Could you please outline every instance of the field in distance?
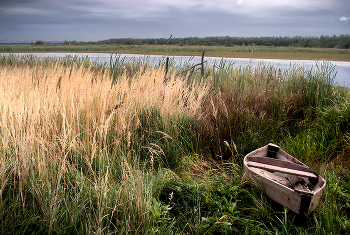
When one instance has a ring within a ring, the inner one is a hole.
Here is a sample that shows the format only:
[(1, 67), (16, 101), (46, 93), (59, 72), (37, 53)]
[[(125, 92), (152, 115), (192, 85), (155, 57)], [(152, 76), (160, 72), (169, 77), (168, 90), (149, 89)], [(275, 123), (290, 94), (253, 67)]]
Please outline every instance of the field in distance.
[(314, 60), (339, 61), (350, 61), (350, 49), (321, 48), (289, 47), (261, 46), (231, 46), (233, 47), (221, 46), (173, 45), (125, 45), (121, 44), (109, 45), (94, 45), (90, 44), (78, 45), (57, 45), (45, 44), (43, 45), (0, 45), (0, 53), (18, 53), (22, 52), (26, 53), (37, 52), (72, 52), (107, 53), (116, 54), (114, 53), (125, 54), (168, 55), (173, 56), (200, 56), (204, 50), (207, 56), (214, 57), (237, 58), (253, 58), (276, 59)]

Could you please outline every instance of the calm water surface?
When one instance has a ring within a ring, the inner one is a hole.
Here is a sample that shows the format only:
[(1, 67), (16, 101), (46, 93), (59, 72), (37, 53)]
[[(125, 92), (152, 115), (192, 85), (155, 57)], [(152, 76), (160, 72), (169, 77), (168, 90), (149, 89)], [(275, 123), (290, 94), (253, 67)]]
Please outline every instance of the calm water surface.
[[(204, 57), (208, 64), (220, 63), (223, 59), (226, 63), (234, 63), (232, 67), (244, 67), (250, 65), (254, 67), (264, 64), (264, 65), (273, 66), (276, 70), (280, 69), (282, 72), (295, 66), (301, 66), (308, 70), (312, 69), (315, 70), (316, 68), (316, 61), (308, 60), (292, 60), (270, 59), (259, 59), (239, 58), (230, 58), (208, 57)], [(109, 63), (111, 59), (111, 54), (105, 53), (29, 53), (41, 58), (60, 58), (64, 57), (68, 55), (82, 57), (88, 57), (92, 62), (105, 63)], [(335, 66), (334, 74), (335, 78), (335, 82), (337, 85), (350, 87), (350, 62), (336, 61), (330, 61), (331, 64)], [(156, 55), (152, 55), (148, 56), (137, 54), (119, 54), (120, 58), (128, 60), (138, 58), (146, 61), (150, 64), (156, 64), (160, 62), (158, 61), (164, 60), (164, 56)], [(201, 56), (190, 57), (192, 56), (174, 56), (169, 58), (179, 65), (185, 63), (195, 64), (201, 62)], [(28, 54), (28, 53), (14, 53), (14, 55), (22, 56)], [(113, 59), (117, 55), (112, 55)]]

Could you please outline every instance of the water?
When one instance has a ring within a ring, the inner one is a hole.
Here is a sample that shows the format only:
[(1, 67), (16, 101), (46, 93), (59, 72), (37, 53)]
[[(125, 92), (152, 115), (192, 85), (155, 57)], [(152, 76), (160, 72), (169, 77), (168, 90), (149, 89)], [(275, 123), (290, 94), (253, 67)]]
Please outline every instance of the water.
[[(273, 66), (276, 70), (280, 69), (282, 72), (291, 68), (294, 66), (301, 66), (308, 70), (312, 69), (316, 69), (316, 61), (310, 60), (293, 60), (271, 59), (260, 59), (238, 58), (229, 58), (209, 57), (205, 57), (205, 61), (209, 64), (218, 64), (222, 59), (228, 63), (234, 63), (232, 67), (248, 66), (249, 64), (253, 67), (255, 67), (263, 64)], [(69, 55), (73, 56), (84, 57), (88, 57), (92, 62), (103, 63), (109, 63), (111, 58), (111, 54), (105, 53), (30, 53), (40, 58), (61, 58)], [(335, 66), (335, 78), (334, 80), (337, 85), (341, 86), (350, 87), (350, 62), (338, 61), (330, 61), (331, 64)], [(164, 60), (164, 56), (158, 55), (152, 55), (148, 56), (137, 54), (121, 54), (119, 58), (124, 58), (127, 60), (138, 58), (145, 60), (148, 64), (156, 64), (160, 62), (158, 61)], [(169, 58), (173, 60), (177, 64), (182, 64), (186, 62), (190, 62), (192, 64), (196, 64), (201, 62), (201, 56), (173, 56)], [(13, 55), (23, 56), (29, 54), (27, 53), (14, 53)]]

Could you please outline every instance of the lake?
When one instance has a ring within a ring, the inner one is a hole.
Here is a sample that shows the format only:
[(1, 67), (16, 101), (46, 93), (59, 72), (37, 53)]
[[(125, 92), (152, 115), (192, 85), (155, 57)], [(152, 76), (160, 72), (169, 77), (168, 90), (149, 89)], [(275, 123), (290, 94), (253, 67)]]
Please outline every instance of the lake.
[[(238, 58), (229, 58), (209, 57), (205, 57), (205, 61), (210, 64), (219, 63), (223, 60), (229, 63), (234, 63), (232, 67), (238, 67), (242, 66), (244, 67), (250, 65), (254, 67), (264, 64), (264, 65), (273, 66), (276, 70), (280, 69), (282, 72), (295, 66), (301, 66), (308, 70), (312, 69), (315, 70), (316, 68), (316, 61), (308, 60), (292, 60), (270, 59), (260, 59)], [(12, 53), (15, 55), (21, 56), (29, 54), (34, 55), (40, 58), (61, 58), (69, 55), (81, 57), (88, 57), (92, 62), (105, 63), (105, 62), (109, 63), (111, 58), (111, 54), (105, 53)], [(335, 66), (335, 81), (336, 85), (350, 87), (350, 62), (340, 61), (330, 61), (331, 64)], [(120, 58), (125, 58), (126, 60), (131, 59), (137, 58), (145, 60), (148, 64), (157, 64), (159, 61), (164, 60), (164, 56), (158, 55), (146, 55), (148, 56), (137, 54), (120, 54)], [(201, 62), (201, 56), (170, 56), (169, 58), (177, 64), (181, 64), (185, 63), (196, 64)], [(0, 53), (3, 55), (8, 53)], [(322, 61), (318, 62), (322, 64)], [(115, 58), (115, 55), (112, 57)]]

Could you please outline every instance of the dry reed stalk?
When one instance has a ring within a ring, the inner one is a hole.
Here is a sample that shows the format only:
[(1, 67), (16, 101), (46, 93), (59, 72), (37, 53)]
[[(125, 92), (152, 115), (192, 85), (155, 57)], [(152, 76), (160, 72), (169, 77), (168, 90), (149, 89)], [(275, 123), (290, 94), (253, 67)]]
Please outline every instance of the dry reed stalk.
[[(116, 154), (121, 147), (121, 143), (129, 143), (136, 142), (136, 130), (140, 124), (140, 116), (143, 110), (156, 109), (164, 116), (165, 123), (173, 117), (184, 115), (193, 116), (198, 115), (204, 98), (208, 91), (208, 85), (204, 83), (199, 86), (187, 86), (180, 80), (176, 80), (172, 77), (167, 83), (163, 82), (163, 70), (149, 69), (130, 78), (125, 74), (119, 78), (117, 83), (112, 85), (108, 74), (96, 74), (83, 67), (72, 66), (71, 68), (56, 64), (46, 68), (38, 64), (35, 68), (23, 67), (3, 67), (0, 71), (0, 165), (0, 187), (4, 189), (11, 171), (24, 205), (24, 194), (30, 189), (40, 205), (45, 217), (50, 223), (50, 230), (54, 225), (56, 212), (64, 199), (61, 194), (66, 184), (65, 179), (66, 175), (81, 171), (82, 163), (88, 169), (90, 181), (96, 185), (95, 191), (107, 193), (110, 182), (110, 173), (97, 172), (96, 163), (101, 167), (108, 168), (108, 161), (111, 151)], [(124, 169), (118, 203), (122, 201), (130, 201), (134, 202), (135, 213), (144, 216), (146, 212), (146, 202), (151, 199), (143, 196), (148, 188), (137, 183), (144, 180), (141, 170), (131, 170), (126, 162), (122, 168)], [(105, 212), (102, 206), (94, 223), (100, 226)], [(99, 201), (101, 205), (105, 203), (103, 194), (99, 194)], [(117, 103), (123, 103), (117, 109), (113, 109)], [(135, 188), (136, 194), (130, 191), (130, 187)]]

